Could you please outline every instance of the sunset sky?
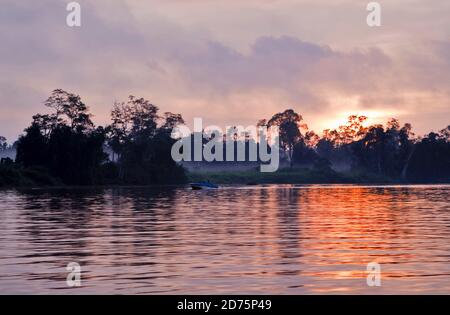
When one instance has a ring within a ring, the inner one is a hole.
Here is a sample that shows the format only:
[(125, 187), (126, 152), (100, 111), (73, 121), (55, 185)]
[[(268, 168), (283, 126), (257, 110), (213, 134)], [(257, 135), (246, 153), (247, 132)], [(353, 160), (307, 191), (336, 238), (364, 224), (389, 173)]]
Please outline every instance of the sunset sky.
[(72, 29), (66, 25), (66, 0), (0, 0), (0, 134), (13, 141), (30, 122), (33, 114), (46, 111), (42, 103), (56, 87), (79, 94), (90, 108), (97, 124), (106, 124), (113, 101), (123, 101), (130, 94), (149, 99), (163, 110), (181, 113), (188, 123), (195, 117), (203, 117), (208, 125), (250, 124), (290, 107), (302, 114), (307, 124), (319, 134), (325, 127), (336, 127), (351, 113), (367, 114), (373, 122), (383, 122), (392, 116), (413, 124), (416, 134), (442, 129), (450, 123), (450, 0), (400, 0), (378, 1), (382, 7), (382, 26), (371, 28), (366, 25), (366, 0), (150, 0), (78, 0), (82, 8), (82, 27)]

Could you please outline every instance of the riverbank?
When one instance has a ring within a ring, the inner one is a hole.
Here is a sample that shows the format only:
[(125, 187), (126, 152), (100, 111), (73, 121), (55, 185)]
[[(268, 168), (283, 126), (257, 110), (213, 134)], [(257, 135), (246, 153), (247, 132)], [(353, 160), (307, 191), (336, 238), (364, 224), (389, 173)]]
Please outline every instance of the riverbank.
[(322, 170), (302, 168), (286, 168), (273, 173), (263, 173), (256, 171), (228, 172), (191, 172), (187, 174), (188, 178), (190, 182), (206, 181), (207, 180), (219, 184), (240, 184), (244, 185), (253, 184), (350, 184), (354, 183), (369, 184), (390, 184), (400, 182), (388, 177), (370, 173), (358, 171), (339, 173), (329, 169)]
[(4, 165), (0, 164), (0, 188), (9, 187), (44, 187), (48, 186), (50, 187), (63, 185), (61, 181), (51, 176), (45, 169), (37, 167), (29, 168), (20, 168), (13, 165)]
[[(182, 182), (169, 184), (170, 186), (186, 184), (190, 182), (210, 181), (220, 185), (247, 185), (270, 184), (438, 184), (450, 182), (439, 182), (435, 181), (425, 182), (411, 182), (371, 173), (366, 172), (362, 170), (355, 170), (347, 172), (337, 172), (331, 169), (285, 168), (273, 173), (262, 173), (256, 170), (240, 171), (191, 172), (186, 171), (186, 180)], [(24, 169), (8, 166), (0, 165), (0, 188), (9, 188), (14, 187), (18, 188), (37, 187), (74, 187), (65, 185), (58, 179), (49, 175), (45, 169), (37, 168), (30, 168)], [(159, 186), (168, 186), (163, 184), (147, 185), (133, 185), (115, 182), (111, 183), (104, 183), (101, 182), (90, 185), (80, 186), (83, 187), (136, 187)]]

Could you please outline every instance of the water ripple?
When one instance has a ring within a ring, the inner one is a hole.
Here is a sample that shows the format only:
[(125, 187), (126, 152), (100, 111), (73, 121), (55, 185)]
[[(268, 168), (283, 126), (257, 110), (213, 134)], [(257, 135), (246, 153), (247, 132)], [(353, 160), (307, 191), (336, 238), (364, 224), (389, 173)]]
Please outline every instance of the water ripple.
[[(247, 187), (228, 186), (216, 191), (192, 191), (185, 187), (163, 188), (65, 189), (8, 190), (0, 192), (0, 293), (14, 293), (177, 294), (244, 293), (248, 294), (383, 293), (450, 293), (450, 185), (429, 186), (268, 185)], [(377, 261), (382, 267), (382, 286), (377, 289), (366, 285), (366, 264)], [(73, 260), (82, 266), (82, 287), (68, 288), (66, 265)]]

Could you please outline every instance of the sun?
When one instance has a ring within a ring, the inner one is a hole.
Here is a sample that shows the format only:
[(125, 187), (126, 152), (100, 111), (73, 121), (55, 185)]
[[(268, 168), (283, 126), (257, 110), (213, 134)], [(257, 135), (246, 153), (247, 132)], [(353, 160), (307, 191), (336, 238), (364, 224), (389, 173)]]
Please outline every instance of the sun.
[(402, 111), (392, 108), (373, 108), (369, 109), (363, 108), (360, 104), (360, 96), (353, 96), (349, 97), (335, 96), (329, 103), (333, 104), (326, 116), (322, 119), (320, 124), (323, 129), (335, 129), (347, 123), (348, 117), (352, 115), (365, 116), (368, 118), (363, 125), (367, 126), (375, 124), (384, 124), (391, 118), (400, 116)]

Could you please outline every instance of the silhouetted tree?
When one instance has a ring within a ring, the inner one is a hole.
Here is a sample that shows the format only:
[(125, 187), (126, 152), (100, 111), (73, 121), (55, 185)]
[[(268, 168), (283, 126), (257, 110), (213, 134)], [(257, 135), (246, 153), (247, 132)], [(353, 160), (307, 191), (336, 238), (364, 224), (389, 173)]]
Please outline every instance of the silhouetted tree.
[(88, 108), (82, 101), (80, 96), (65, 91), (60, 89), (55, 89), (52, 93), (50, 97), (46, 100), (44, 104), (49, 107), (55, 110), (55, 112), (50, 119), (53, 120), (58, 124), (68, 124), (73, 130), (78, 129), (88, 129), (93, 127), (93, 124), (90, 118), (91, 116), (88, 112)]
[(367, 128), (363, 138), (350, 144), (354, 158), (354, 162), (358, 167), (363, 168), (375, 173), (395, 177), (400, 177), (404, 171), (405, 165), (409, 163), (409, 160), (414, 149), (414, 144), (412, 139), (411, 124), (406, 124), (401, 128), (397, 119), (392, 119), (387, 122), (385, 129), (382, 125), (374, 125)]
[[(26, 184), (32, 182), (47, 184), (55, 183), (55, 178), (66, 184), (86, 185), (91, 184), (146, 184), (177, 183), (185, 180), (184, 169), (172, 160), (171, 149), (176, 139), (172, 139), (172, 132), (176, 126), (184, 123), (181, 115), (167, 112), (160, 116), (158, 107), (145, 99), (130, 96), (126, 102), (115, 103), (111, 112), (111, 124), (105, 128), (94, 126), (88, 108), (78, 95), (57, 88), (44, 103), (54, 111), (48, 114), (33, 115), (31, 124), (13, 147), (7, 145), (5, 137), (0, 137), (0, 152), (14, 148), (17, 152), (15, 164), (11, 159), (2, 159), (0, 166), (0, 185), (9, 185), (13, 183)], [(422, 138), (415, 138), (410, 124), (401, 125), (397, 119), (390, 119), (385, 125), (377, 124), (365, 127), (366, 116), (350, 115), (347, 123), (333, 130), (326, 129), (321, 138), (303, 123), (302, 116), (291, 109), (275, 114), (270, 120), (260, 120), (257, 126), (278, 127), (281, 146), (292, 168), (294, 162), (320, 171), (321, 176), (337, 178), (334, 169), (341, 163), (358, 172), (377, 174), (375, 178), (388, 178), (413, 182), (450, 182), (450, 126), (438, 132), (432, 132)], [(248, 160), (250, 146), (257, 147), (261, 144), (248, 134), (223, 138), (223, 152), (227, 154), (227, 142), (232, 141), (236, 161), (238, 145), (245, 148), (245, 155)], [(107, 145), (112, 153), (112, 161), (108, 161), (104, 149)], [(202, 145), (209, 141), (202, 131), (201, 136)], [(186, 136), (193, 138), (193, 134)]]
[(445, 182), (450, 182), (450, 142), (449, 140), (450, 126), (437, 133), (431, 132), (420, 141), (415, 144), (416, 147), (411, 157), (409, 165), (406, 171), (406, 178), (411, 181), (426, 182), (440, 181)]
[(94, 183), (96, 179), (96, 173), (106, 158), (103, 148), (105, 137), (105, 131), (100, 127), (95, 129), (90, 117), (87, 106), (82, 102), (80, 96), (57, 89), (53, 91), (51, 95), (44, 104), (53, 109), (54, 113), (45, 115), (39, 114), (33, 116), (32, 125), (25, 130), (25, 134), (20, 137), (17, 144), (16, 162), (25, 167), (42, 167), (48, 170), (50, 174), (62, 180), (63, 183), (81, 185)]
[(39, 166), (46, 166), (49, 160), (48, 149), (49, 135), (44, 135), (40, 125), (35, 122), (33, 122), (30, 127), (25, 129), (25, 135), (20, 136), (18, 141), (16, 157), (16, 162), (26, 167)]
[(184, 180), (184, 172), (182, 168), (175, 163), (171, 157), (171, 147), (176, 140), (171, 138), (172, 130), (179, 124), (185, 123), (180, 115), (167, 112), (161, 117), (158, 114), (158, 108), (147, 100), (130, 96), (126, 103), (116, 103), (111, 113), (112, 124), (105, 129), (108, 136), (108, 143), (113, 151), (118, 157), (116, 165), (117, 165), (120, 182), (132, 184), (152, 184), (168, 182), (176, 182)]
[(296, 144), (300, 142), (303, 138), (300, 130), (302, 118), (303, 117), (291, 109), (275, 114), (267, 123), (268, 128), (275, 126), (279, 128), (280, 147), (282, 148), (288, 157), (291, 167), (293, 166), (293, 158), (294, 148)]

